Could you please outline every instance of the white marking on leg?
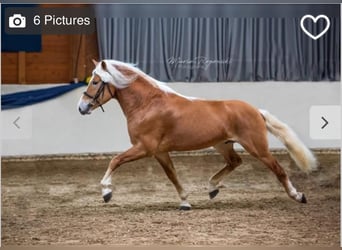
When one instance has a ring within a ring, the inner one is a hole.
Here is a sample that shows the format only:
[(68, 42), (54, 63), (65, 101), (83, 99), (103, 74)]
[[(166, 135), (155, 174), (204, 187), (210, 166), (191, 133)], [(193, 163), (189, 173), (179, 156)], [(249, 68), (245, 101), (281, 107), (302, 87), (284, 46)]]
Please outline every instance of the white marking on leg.
[(111, 176), (109, 176), (106, 178), (101, 180), (102, 190), (102, 197), (103, 197), (108, 194), (112, 192), (112, 189), (110, 187), (112, 184), (111, 180)]
[(210, 182), (209, 183), (208, 187), (209, 193), (214, 192), (212, 191), (218, 190), (222, 188), (227, 188), (227, 186), (220, 181), (216, 181), (215, 184), (212, 179), (208, 181)]
[(297, 191), (293, 186), (290, 180), (288, 180), (288, 185), (290, 196), (294, 198), (295, 200), (300, 201), (301, 201), (302, 197), (302, 194), (298, 192)]
[(189, 208), (190, 210), (191, 206), (190, 203), (186, 200), (182, 200), (180, 204), (180, 207), (183, 208)]
[(108, 194), (112, 192), (112, 189), (108, 188), (102, 188), (102, 195), (103, 197)]
[(110, 176), (106, 178), (101, 180), (101, 185), (104, 186), (108, 187), (108, 186), (112, 185), (111, 176)]
[(210, 181), (209, 180), (209, 185), (208, 190), (209, 188), (209, 193), (214, 192), (212, 191), (218, 190), (218, 186), (217, 188), (216, 184), (214, 184)]

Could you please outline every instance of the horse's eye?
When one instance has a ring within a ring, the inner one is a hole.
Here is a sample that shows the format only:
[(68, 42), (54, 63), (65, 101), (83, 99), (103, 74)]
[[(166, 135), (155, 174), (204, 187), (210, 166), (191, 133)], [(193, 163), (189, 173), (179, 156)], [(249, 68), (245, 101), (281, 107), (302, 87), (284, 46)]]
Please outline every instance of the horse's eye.
[(95, 85), (96, 85), (100, 82), (98, 81), (95, 82), (94, 80), (92, 84)]

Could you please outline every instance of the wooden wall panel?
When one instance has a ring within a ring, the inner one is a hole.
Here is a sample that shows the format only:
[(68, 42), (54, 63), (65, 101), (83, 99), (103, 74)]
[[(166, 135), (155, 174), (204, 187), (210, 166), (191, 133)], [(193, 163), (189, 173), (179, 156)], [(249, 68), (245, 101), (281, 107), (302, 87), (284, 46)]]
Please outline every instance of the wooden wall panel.
[[(25, 53), (25, 80), (20, 81), (19, 76), (19, 53), (11, 52), (6, 52), (1, 54), (1, 65), (2, 83), (26, 83), (30, 84), (49, 83), (66, 83), (72, 81), (76, 77), (81, 81), (91, 74), (93, 67), (91, 60), (93, 58), (98, 60), (96, 34), (90, 35), (82, 35), (82, 39), (80, 39), (80, 35), (42, 35), (42, 52), (36, 53), (37, 52)], [(77, 57), (78, 52), (79, 56)]]
[(70, 68), (70, 52), (69, 47), (70, 39), (68, 36), (58, 35), (46, 35), (42, 37), (42, 48), (43, 48), (41, 53), (26, 53), (27, 56), (26, 61), (27, 79), (27, 83), (45, 83), (68, 82), (71, 80)]
[(1, 56), (1, 78), (3, 83), (14, 83), (18, 82), (18, 53), (2, 53)]
[(72, 55), (72, 78), (76, 77), (80, 81), (84, 80), (91, 75), (94, 66), (91, 59), (98, 59), (98, 55), (97, 38), (96, 33), (89, 35), (76, 35), (72, 37), (71, 47)]

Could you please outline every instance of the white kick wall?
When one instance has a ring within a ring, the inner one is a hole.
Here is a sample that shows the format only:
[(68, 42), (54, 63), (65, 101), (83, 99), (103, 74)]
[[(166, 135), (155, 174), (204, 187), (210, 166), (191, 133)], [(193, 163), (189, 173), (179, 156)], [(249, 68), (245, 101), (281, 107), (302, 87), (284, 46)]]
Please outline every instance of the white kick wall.
[[(113, 100), (104, 105), (105, 113), (98, 109), (90, 115), (84, 116), (80, 115), (77, 108), (77, 103), (86, 87), (77, 89), (62, 96), (48, 101), (18, 109), (7, 110), (1, 112), (2, 152), (2, 156), (17, 155), (33, 155), (56, 154), (112, 152), (121, 152), (130, 147), (130, 143), (126, 127), (126, 120), (117, 102)], [(240, 99), (248, 102), (262, 109), (266, 109), (293, 128), (300, 138), (311, 148), (340, 148), (340, 139), (313, 139), (310, 135), (310, 107), (318, 105), (340, 105), (340, 82), (240, 82), (238, 83), (169, 83), (170, 87), (184, 95), (212, 99)], [(49, 87), (53, 85), (2, 85), (2, 94), (45, 87)], [(270, 134), (270, 148), (283, 148), (282, 144)], [(13, 123), (19, 117), (16, 123), (20, 128), (16, 127)], [(311, 126), (322, 126), (323, 124), (311, 124)]]

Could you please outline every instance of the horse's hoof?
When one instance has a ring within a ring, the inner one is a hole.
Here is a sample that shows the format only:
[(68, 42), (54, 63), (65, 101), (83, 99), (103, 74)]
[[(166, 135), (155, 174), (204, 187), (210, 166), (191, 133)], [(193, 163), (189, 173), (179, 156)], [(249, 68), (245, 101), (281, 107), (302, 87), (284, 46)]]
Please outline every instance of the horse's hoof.
[(182, 204), (179, 208), (179, 210), (183, 211), (187, 211), (191, 210), (191, 206), (182, 206)]
[(105, 203), (109, 202), (111, 200), (112, 196), (112, 192), (108, 192), (110, 193), (105, 194), (103, 197)]
[(302, 194), (301, 203), (307, 203), (307, 200), (304, 194), (305, 193)]
[(182, 201), (180, 205), (179, 210), (183, 211), (187, 211), (191, 210), (191, 206), (190, 203), (189, 203), (186, 201)]
[(215, 197), (217, 197), (215, 196), (219, 193), (219, 189), (216, 189), (214, 190), (210, 192), (209, 191), (209, 195), (210, 199), (213, 199)]

